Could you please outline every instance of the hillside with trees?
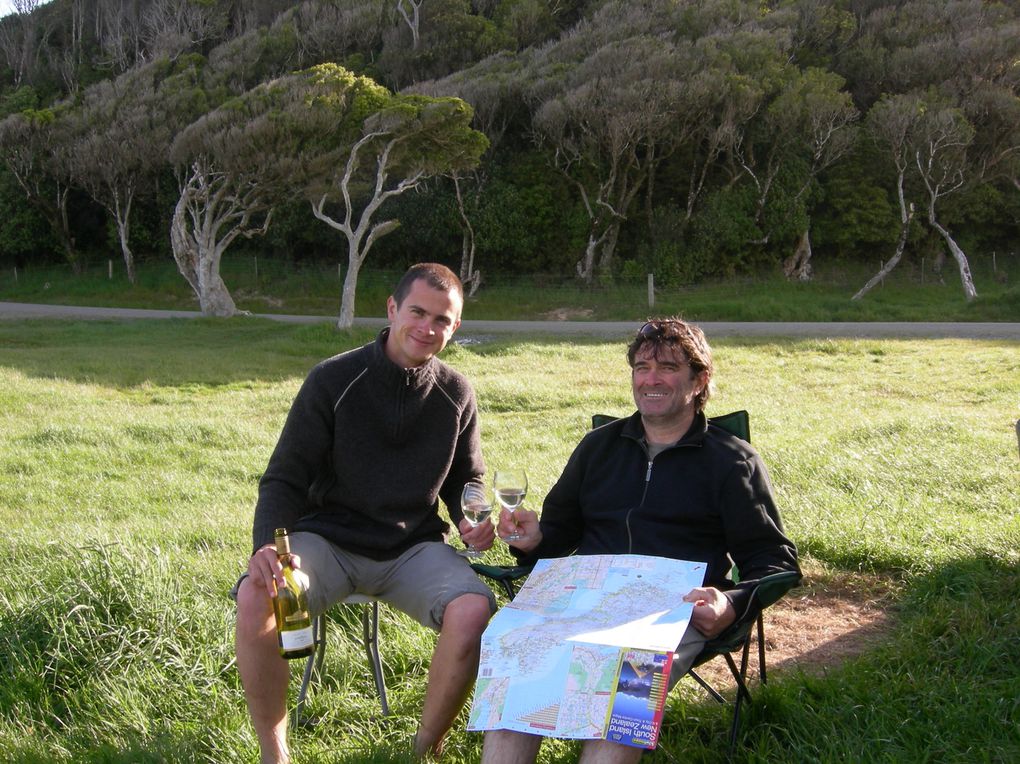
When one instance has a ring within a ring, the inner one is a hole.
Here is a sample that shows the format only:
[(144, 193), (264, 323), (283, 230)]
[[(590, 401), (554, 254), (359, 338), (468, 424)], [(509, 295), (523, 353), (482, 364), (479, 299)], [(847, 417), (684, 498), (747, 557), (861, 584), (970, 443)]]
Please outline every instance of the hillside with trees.
[(853, 297), (859, 300), (899, 263), (921, 259), (955, 270), (967, 300), (979, 297), (970, 269), (973, 252), (1013, 251), (1020, 236), (1020, 13), (1016, 2), (917, 0), (311, 0), (306, 2), (203, 0), (15, 0), (17, 12), (0, 20), (0, 264), (65, 263), (77, 272), (117, 251), (128, 281), (151, 259), (173, 259), (207, 315), (230, 315), (236, 308), (218, 267), (225, 253), (344, 265), (340, 325), (349, 325), (362, 264), (397, 268), (427, 257), (446, 261), (475, 289), (489, 276), (540, 273), (593, 285), (652, 272), (664, 287), (771, 269), (808, 281), (817, 261), (882, 264)]

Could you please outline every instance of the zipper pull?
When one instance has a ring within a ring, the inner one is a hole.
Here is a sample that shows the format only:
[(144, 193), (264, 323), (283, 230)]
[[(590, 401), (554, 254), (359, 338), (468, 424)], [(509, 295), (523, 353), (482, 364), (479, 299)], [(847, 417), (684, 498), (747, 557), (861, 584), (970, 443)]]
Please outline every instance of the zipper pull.
[(652, 469), (653, 464), (652, 460), (649, 460), (645, 480), (647, 484), (650, 480)]

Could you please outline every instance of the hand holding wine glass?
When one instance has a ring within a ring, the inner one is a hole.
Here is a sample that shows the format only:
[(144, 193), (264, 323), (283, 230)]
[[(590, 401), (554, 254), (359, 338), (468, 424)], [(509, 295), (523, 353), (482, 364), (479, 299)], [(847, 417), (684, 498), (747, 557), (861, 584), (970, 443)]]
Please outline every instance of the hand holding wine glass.
[[(512, 516), (515, 510), (522, 505), (527, 493), (528, 485), (527, 473), (521, 469), (502, 469), (495, 472), (493, 486), (497, 500)], [(515, 532), (504, 537), (505, 541), (520, 540), (520, 534)]]
[[(485, 486), (478, 483), (466, 483), (462, 492), (461, 505), (463, 515), (472, 528), (476, 527), (483, 522), (488, 521), (492, 511), (492, 503)], [(471, 557), (478, 557), (483, 553), (470, 545), (466, 549), (459, 552), (462, 556)]]

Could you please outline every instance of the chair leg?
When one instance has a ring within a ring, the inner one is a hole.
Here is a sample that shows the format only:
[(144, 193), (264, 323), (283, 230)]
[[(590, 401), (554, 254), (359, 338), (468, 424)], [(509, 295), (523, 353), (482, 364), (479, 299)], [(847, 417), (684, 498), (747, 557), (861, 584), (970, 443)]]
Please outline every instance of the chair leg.
[(363, 634), (364, 644), (380, 700), (383, 716), (390, 715), (382, 667), (381, 658), (378, 645), (378, 602), (373, 602), (364, 606), (362, 612)]
[(304, 710), (308, 692), (313, 676), (317, 681), (321, 673), (321, 668), (323, 663), (326, 643), (326, 622), (324, 614), (319, 614), (313, 624), (313, 634), (314, 652), (306, 659), (294, 713), (291, 720), (291, 727), (295, 728), (305, 723)]
[(757, 619), (757, 641), (759, 664), (759, 676), (761, 684), (766, 684), (767, 680), (765, 651), (764, 626), (763, 621), (763, 616), (760, 612)]
[(735, 751), (737, 739), (739, 735), (743, 702), (751, 703), (752, 701), (746, 682), (746, 675), (749, 661), (750, 641), (748, 638), (744, 644), (741, 654), (741, 661), (739, 670), (731, 654), (723, 654), (726, 660), (737, 685), (737, 696), (734, 704), (733, 717), (731, 725), (728, 754), (731, 759)]
[(688, 675), (690, 676), (707, 692), (719, 703), (725, 703), (725, 698), (693, 669), (688, 669)]

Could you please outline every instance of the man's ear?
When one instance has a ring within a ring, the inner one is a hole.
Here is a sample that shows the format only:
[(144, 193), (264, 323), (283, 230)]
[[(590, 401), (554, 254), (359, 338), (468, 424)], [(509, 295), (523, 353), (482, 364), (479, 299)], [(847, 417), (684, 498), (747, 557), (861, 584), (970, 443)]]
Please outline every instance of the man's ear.
[(391, 321), (395, 320), (396, 315), (398, 308), (395, 300), (392, 295), (387, 298), (387, 318)]

